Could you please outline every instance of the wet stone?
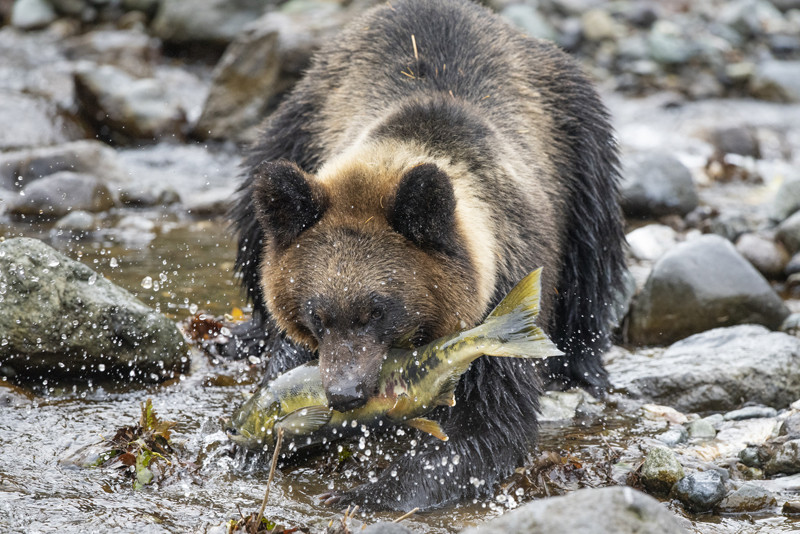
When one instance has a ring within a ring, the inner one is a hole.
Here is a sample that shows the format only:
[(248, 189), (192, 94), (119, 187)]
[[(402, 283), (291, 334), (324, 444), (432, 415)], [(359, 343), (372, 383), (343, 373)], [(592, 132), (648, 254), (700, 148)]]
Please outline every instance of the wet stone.
[(725, 420), (742, 420), (756, 418), (768, 418), (777, 416), (777, 410), (774, 408), (766, 406), (749, 406), (737, 410), (731, 411), (723, 415)]
[(734, 513), (753, 512), (777, 505), (776, 496), (771, 491), (753, 484), (744, 484), (741, 487), (730, 493), (721, 501), (718, 508), (723, 512)]
[(739, 453), (739, 458), (742, 463), (746, 466), (754, 468), (761, 468), (761, 461), (759, 453), (759, 447), (752, 445), (748, 446)]
[(653, 217), (672, 214), (685, 215), (697, 207), (698, 197), (690, 171), (676, 158), (669, 153), (654, 151), (637, 153), (623, 158), (623, 181), (621, 185), (622, 207), (626, 214), (630, 216)]
[(699, 439), (703, 440), (712, 439), (716, 436), (716, 430), (712, 424), (704, 419), (700, 419), (688, 423), (687, 430), (689, 438), (694, 439)]
[(122, 377), (133, 381), (160, 382), (188, 369), (189, 362), (186, 343), (174, 323), (150, 309), (128, 292), (116, 286), (83, 264), (74, 261), (41, 242), (31, 238), (15, 238), (0, 242), (0, 366), (9, 366), (22, 378), (52, 374), (85, 379), (89, 376)]
[(664, 447), (655, 447), (649, 450), (642, 466), (640, 476), (645, 487), (651, 492), (659, 494), (667, 494), (675, 483), (684, 476), (683, 468), (672, 451)]
[(711, 131), (709, 135), (710, 141), (718, 153), (725, 154), (731, 153), (756, 158), (760, 157), (760, 149), (758, 139), (753, 129), (742, 126), (735, 127), (717, 128)]
[(35, 181), (25, 187), (20, 195), (14, 200), (10, 210), (12, 214), (19, 216), (46, 217), (59, 217), (76, 210), (82, 210), (96, 213), (108, 210), (115, 205), (113, 197), (107, 186), (101, 182), (94, 176), (66, 171), (61, 171)]
[(688, 510), (699, 513), (712, 510), (725, 496), (725, 485), (723, 479), (717, 471), (713, 470), (692, 473), (681, 479), (672, 489), (671, 496), (680, 500)]
[(792, 414), (784, 420), (778, 434), (782, 436), (787, 436), (792, 439), (796, 439), (800, 438), (800, 411)]
[(629, 246), (630, 253), (636, 260), (651, 261), (655, 261), (665, 254), (669, 250), (677, 244), (678, 234), (671, 227), (660, 224), (649, 224), (632, 231), (625, 236)]
[(550, 534), (558, 532), (604, 534), (626, 534), (645, 533), (676, 534), (685, 532), (680, 520), (654, 498), (631, 488), (619, 486), (595, 489), (581, 489), (563, 496), (542, 499), (531, 502), (477, 527), (465, 529), (461, 534)]
[(607, 366), (614, 386), (625, 390), (633, 397), (656, 403), (669, 405), (685, 412), (726, 411), (740, 408), (746, 400), (782, 409), (794, 401), (800, 388), (800, 339), (784, 333), (772, 332), (763, 327), (754, 325), (742, 325), (734, 327), (716, 329), (692, 336), (673, 345), (663, 352), (648, 351), (644, 354), (633, 354), (609, 362)]
[(679, 444), (686, 442), (688, 438), (688, 431), (684, 426), (674, 425), (664, 432), (656, 436), (657, 439), (669, 447), (673, 447)]
[(83, 137), (84, 133), (83, 129), (74, 118), (64, 113), (54, 104), (46, 99), (33, 95), (0, 89), (0, 124), (14, 125), (14, 128), (0, 128), (0, 151), (63, 143)]
[(800, 439), (786, 441), (781, 444), (775, 449), (772, 457), (768, 460), (764, 466), (764, 470), (768, 475), (783, 474), (791, 474), (800, 473)]
[(54, 226), (55, 229), (64, 230), (72, 232), (90, 232), (97, 228), (97, 219), (92, 213), (82, 210), (75, 210), (64, 217), (58, 220)]
[(755, 234), (746, 233), (740, 236), (736, 241), (736, 250), (767, 278), (778, 278), (784, 274), (784, 270), (789, 260), (789, 255), (786, 250), (780, 243), (776, 243), (771, 239)]
[(11, 24), (22, 29), (35, 29), (43, 27), (56, 20), (56, 14), (51, 4), (44, 0), (15, 0), (11, 15)]
[(779, 328), (789, 311), (763, 276), (739, 254), (730, 242), (718, 236), (707, 235), (678, 244), (658, 260), (642, 290), (637, 297), (629, 315), (630, 323), (628, 333), (631, 342), (641, 345), (666, 344), (715, 327), (747, 323), (762, 324), (772, 329)]
[(786, 501), (782, 507), (781, 514), (789, 516), (795, 516), (800, 515), (800, 500), (793, 501)]

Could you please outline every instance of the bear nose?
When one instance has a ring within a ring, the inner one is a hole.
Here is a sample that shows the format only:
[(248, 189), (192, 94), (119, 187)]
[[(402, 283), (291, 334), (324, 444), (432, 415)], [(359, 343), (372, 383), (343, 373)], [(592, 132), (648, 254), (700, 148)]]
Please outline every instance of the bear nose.
[(339, 385), (331, 387), (327, 392), (327, 396), (330, 407), (339, 412), (346, 412), (360, 407), (366, 404), (367, 398), (362, 384), (354, 383)]

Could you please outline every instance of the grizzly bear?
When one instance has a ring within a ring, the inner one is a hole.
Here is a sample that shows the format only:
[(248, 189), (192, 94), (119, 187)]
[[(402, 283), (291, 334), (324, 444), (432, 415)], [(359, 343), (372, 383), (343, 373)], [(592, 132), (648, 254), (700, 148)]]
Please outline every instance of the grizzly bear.
[(540, 324), (566, 355), (538, 365), (516, 359), (482, 358), (473, 363), (458, 385), (455, 405), (431, 412), (450, 438), (446, 443), (421, 434), (416, 445), (373, 481), (335, 494), (325, 502), (394, 509), (431, 508), (491, 495), (495, 484), (523, 464), (536, 437), (538, 401), (544, 387), (581, 386), (600, 395), (608, 381), (600, 356), (608, 346), (614, 294), (623, 277), (623, 234), (617, 196), (618, 157), (606, 110), (589, 81), (571, 59), (551, 43), (524, 36), (482, 6), (459, 0), (397, 0), (369, 10), (316, 55), (305, 77), (272, 114), (246, 162), (246, 176), (232, 214), (239, 237), (237, 266), (254, 307), (254, 320), (235, 330), (231, 352), (268, 352), (267, 379), (317, 357), (330, 406), (343, 412), (361, 405), (376, 391), (378, 371), (388, 348), (402, 340), (419, 345), (479, 323), (521, 277), (543, 266)]

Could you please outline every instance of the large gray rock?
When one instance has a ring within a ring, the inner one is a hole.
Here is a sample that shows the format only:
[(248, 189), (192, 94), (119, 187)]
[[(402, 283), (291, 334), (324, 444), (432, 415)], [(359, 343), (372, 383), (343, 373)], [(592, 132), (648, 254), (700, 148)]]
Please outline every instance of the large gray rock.
[(108, 187), (94, 176), (68, 171), (61, 171), (35, 181), (26, 186), (18, 197), (13, 200), (9, 210), (12, 214), (36, 217), (61, 217), (72, 211), (81, 210), (95, 213), (105, 211), (113, 207), (115, 202), (111, 192)]
[(39, 178), (62, 171), (67, 171), (92, 175), (107, 183), (125, 181), (126, 173), (113, 149), (98, 141), (84, 140), (51, 147), (13, 151), (0, 154), (0, 188), (21, 188)]
[(253, 23), (230, 44), (214, 70), (212, 85), (195, 130), (198, 137), (225, 138), (241, 141), (254, 141), (257, 134), (257, 127), (270, 110), (277, 106), (280, 96), (295, 84), (309, 64), (311, 55), (323, 42), (335, 34), (347, 18), (347, 14), (338, 3), (318, 1), (305, 3), (302, 9), (268, 13)]
[(83, 69), (75, 73), (76, 94), (84, 115), (102, 137), (119, 144), (141, 141), (155, 142), (162, 138), (182, 138), (186, 120), (186, 115), (180, 104), (160, 81), (154, 78), (135, 78), (118, 68), (107, 64), (90, 68)]
[(787, 61), (771, 60), (765, 60), (759, 64), (750, 82), (750, 90), (756, 97), (772, 100), (791, 102), (800, 102), (800, 60)]
[(631, 342), (642, 345), (663, 345), (715, 327), (749, 323), (761, 324), (777, 330), (789, 312), (779, 297), (760, 273), (738, 253), (730, 242), (718, 236), (706, 235), (677, 245), (664, 255), (655, 265), (643, 289), (636, 299), (630, 312), (628, 334)]
[(246, 25), (261, 16), (268, 6), (276, 4), (277, 0), (161, 0), (156, 16), (152, 24), (152, 30), (156, 36), (165, 41), (179, 43), (206, 42), (223, 45), (232, 41)]
[(575, 534), (674, 534), (686, 532), (680, 520), (654, 498), (628, 487), (609, 487), (597, 489), (582, 489), (564, 496), (548, 498), (529, 503), (516, 510), (507, 513), (480, 526), (464, 530), (461, 534), (550, 534), (560, 532)]
[(689, 475), (680, 480), (673, 488), (671, 496), (678, 498), (688, 510), (699, 513), (710, 511), (725, 497), (725, 485), (720, 474), (715, 470), (707, 470), (709, 471), (696, 472)]
[(633, 216), (655, 217), (671, 214), (685, 215), (698, 206), (698, 197), (690, 171), (676, 158), (670, 154), (657, 151), (639, 152), (624, 158), (623, 181), (621, 186), (622, 206), (626, 214)]
[(128, 292), (116, 286), (84, 265), (74, 261), (41, 242), (31, 238), (14, 238), (0, 243), (0, 367), (13, 369), (17, 375), (35, 377), (50, 373), (81, 378), (94, 375), (121, 376), (134, 380), (160, 381), (174, 376), (188, 367), (187, 347), (175, 324), (146, 306)]
[(72, 117), (60, 110), (57, 106), (47, 99), (32, 95), (19, 92), (0, 89), (0, 124), (8, 126), (0, 129), (0, 151), (63, 143), (81, 138), (84, 134), (84, 130)]
[(612, 383), (635, 397), (670, 406), (685, 412), (726, 411), (739, 408), (749, 402), (780, 408), (786, 407), (794, 401), (800, 388), (800, 339), (783, 333), (771, 332), (762, 326), (742, 325), (728, 328), (721, 328), (695, 335), (673, 345), (663, 352), (636, 354), (613, 360), (608, 365)]

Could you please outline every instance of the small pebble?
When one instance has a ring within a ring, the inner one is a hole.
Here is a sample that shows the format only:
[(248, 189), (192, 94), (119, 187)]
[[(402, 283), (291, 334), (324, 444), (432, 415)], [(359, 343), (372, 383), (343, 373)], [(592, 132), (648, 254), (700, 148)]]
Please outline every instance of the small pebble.
[(766, 406), (750, 406), (729, 412), (724, 415), (724, 420), (731, 420), (735, 421), (756, 418), (768, 418), (777, 416), (777, 410), (774, 408)]

